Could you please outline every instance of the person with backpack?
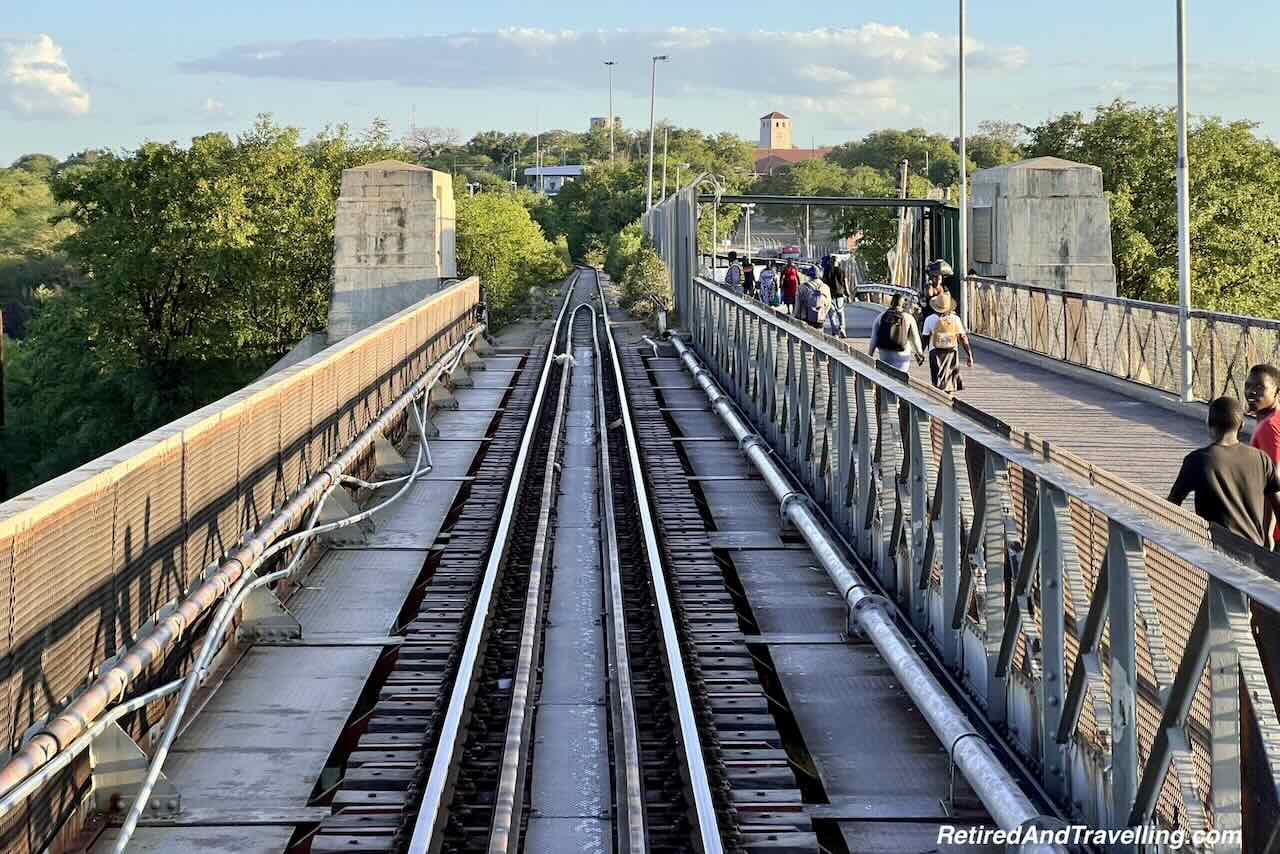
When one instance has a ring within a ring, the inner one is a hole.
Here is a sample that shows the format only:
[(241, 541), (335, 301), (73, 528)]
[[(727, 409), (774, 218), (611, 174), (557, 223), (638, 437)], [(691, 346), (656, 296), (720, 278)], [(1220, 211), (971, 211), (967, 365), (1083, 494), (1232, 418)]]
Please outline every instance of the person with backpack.
[(742, 268), (742, 288), (744, 296), (750, 298), (756, 296), (756, 282), (754, 268), (750, 258), (744, 258)]
[(780, 299), (776, 274), (772, 261), (766, 263), (760, 275), (758, 282), (759, 299), (764, 305), (772, 307), (780, 305)]
[(952, 393), (963, 390), (963, 382), (960, 372), (958, 350), (961, 346), (966, 351), (968, 367), (974, 366), (973, 352), (962, 320), (955, 313), (955, 304), (951, 295), (945, 291), (929, 300), (934, 313), (926, 319), (922, 331), (927, 346), (933, 385), (941, 390)]
[(796, 312), (796, 304), (799, 288), (799, 273), (793, 262), (788, 260), (781, 276), (781, 293), (782, 303), (787, 307), (787, 311), (794, 316)]
[(793, 313), (796, 318), (805, 322), (809, 322), (809, 307), (813, 300), (814, 284), (811, 280), (806, 279), (798, 284), (796, 294)]
[(822, 330), (826, 323), (831, 304), (831, 296), (829, 287), (820, 278), (816, 277), (806, 283), (806, 287), (801, 290), (805, 292), (805, 301), (803, 307), (804, 320), (815, 329)]
[(924, 350), (914, 314), (903, 310), (904, 298), (900, 293), (893, 297), (890, 307), (878, 315), (872, 326), (869, 353), (892, 367), (905, 372), (909, 370), (912, 356), (919, 365), (924, 363)]
[(841, 338), (846, 337), (845, 318), (844, 312), (848, 301), (848, 294), (844, 272), (833, 258), (826, 269), (824, 280), (829, 290), (831, 299), (831, 307), (828, 316), (834, 335)]
[(728, 253), (729, 266), (725, 275), (724, 284), (731, 289), (736, 289), (741, 287), (742, 275), (742, 269), (737, 260), (737, 255), (735, 250)]

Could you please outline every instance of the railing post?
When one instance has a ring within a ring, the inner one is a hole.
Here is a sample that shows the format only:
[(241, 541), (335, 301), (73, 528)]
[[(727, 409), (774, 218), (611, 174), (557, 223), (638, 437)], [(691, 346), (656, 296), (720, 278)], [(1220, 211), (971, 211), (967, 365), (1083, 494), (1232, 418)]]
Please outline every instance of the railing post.
[(1107, 571), (1110, 575), (1109, 628), (1109, 663), (1111, 706), (1111, 827), (1125, 827), (1136, 798), (1138, 782), (1137, 737), (1137, 671), (1136, 628), (1132, 571), (1134, 563), (1142, 560), (1142, 543), (1139, 537), (1111, 521), (1109, 533)]
[[(1239, 671), (1240, 661), (1232, 624), (1236, 621), (1248, 626), (1248, 607), (1242, 594), (1214, 579), (1210, 579), (1209, 602), (1210, 740), (1212, 808), (1214, 828), (1221, 831), (1240, 831), (1242, 827), (1242, 728), (1243, 718), (1240, 698)], [(1217, 846), (1216, 851), (1241, 851), (1238, 844)]]

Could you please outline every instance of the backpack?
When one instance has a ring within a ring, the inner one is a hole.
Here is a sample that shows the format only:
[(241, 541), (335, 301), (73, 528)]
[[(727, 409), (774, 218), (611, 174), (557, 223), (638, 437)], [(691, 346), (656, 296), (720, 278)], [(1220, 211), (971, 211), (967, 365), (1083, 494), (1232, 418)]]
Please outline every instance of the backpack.
[(735, 262), (727, 268), (725, 279), (725, 284), (730, 285), (736, 285), (740, 284), (742, 275), (741, 267)]
[(795, 299), (795, 313), (798, 319), (808, 321), (809, 317), (810, 295), (812, 290), (812, 286), (806, 282), (797, 289)]
[(821, 329), (826, 320), (829, 307), (829, 300), (821, 288), (810, 286), (810, 289), (806, 295), (808, 299), (806, 305), (807, 315), (806, 319), (812, 325)]
[(881, 314), (877, 331), (876, 344), (876, 349), (900, 352), (905, 352), (909, 345), (909, 337), (906, 321), (902, 312), (892, 309), (888, 309)]
[(772, 305), (780, 304), (775, 301), (777, 297), (776, 275), (771, 268), (765, 268), (761, 273), (758, 280), (758, 288), (761, 300)]
[(930, 337), (930, 346), (934, 349), (954, 349), (958, 344), (961, 327), (957, 317), (953, 314), (941, 315)]

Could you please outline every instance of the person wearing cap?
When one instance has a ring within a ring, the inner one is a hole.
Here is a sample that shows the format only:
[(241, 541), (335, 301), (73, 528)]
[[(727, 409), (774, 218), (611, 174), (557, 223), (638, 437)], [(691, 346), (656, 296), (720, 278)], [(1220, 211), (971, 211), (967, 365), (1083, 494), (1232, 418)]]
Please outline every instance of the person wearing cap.
[(939, 294), (931, 298), (929, 304), (934, 313), (927, 317), (922, 328), (922, 333), (928, 349), (931, 377), (934, 386), (946, 392), (954, 393), (964, 388), (960, 372), (958, 349), (962, 346), (966, 353), (968, 367), (974, 366), (973, 353), (964, 324), (955, 311), (954, 299), (944, 290)]
[(925, 280), (920, 301), (925, 320), (932, 314), (931, 300), (947, 290), (944, 284), (944, 278), (951, 275), (953, 271), (949, 263), (943, 259), (936, 259), (927, 265), (925, 271)]

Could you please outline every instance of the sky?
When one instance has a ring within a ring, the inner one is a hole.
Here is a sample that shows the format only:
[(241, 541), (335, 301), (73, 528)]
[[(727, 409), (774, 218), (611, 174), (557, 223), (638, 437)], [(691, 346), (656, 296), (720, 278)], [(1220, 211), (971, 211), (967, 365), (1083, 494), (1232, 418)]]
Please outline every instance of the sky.
[[(756, 139), (759, 116), (776, 109), (792, 116), (797, 146), (837, 144), (882, 127), (920, 127), (953, 135), (958, 132), (957, 62), (958, 28), (956, 0), (917, 0), (913, 3), (787, 4), (724, 0), (591, 0), (531, 4), (509, 0), (385, 0), (369, 6), (329, 0), (232, 0), (195, 4), (188, 0), (42, 3), (1, 0), (0, 31), (0, 164), (37, 150), (62, 157), (87, 148), (131, 149), (148, 140), (184, 142), (207, 131), (243, 132), (260, 112), (311, 134), (335, 123), (361, 128), (381, 116), (402, 132), (412, 124), (456, 128), (465, 137), (479, 130), (586, 129), (590, 117), (608, 113), (607, 59), (614, 60), (613, 109), (629, 128), (648, 126), (651, 55), (670, 55), (657, 69), (656, 117), (709, 132), (730, 131)], [(1175, 103), (1175, 4), (1166, 0), (1078, 0), (1067, 10), (1046, 0), (967, 0), (968, 130), (987, 119), (1035, 124), (1066, 110), (1088, 110), (1119, 97), (1147, 104)], [(1230, 4), (1189, 3), (1190, 110), (1258, 122), (1262, 134), (1280, 138), (1280, 60), (1274, 60), (1280, 10), (1273, 0), (1238, 0)]]

